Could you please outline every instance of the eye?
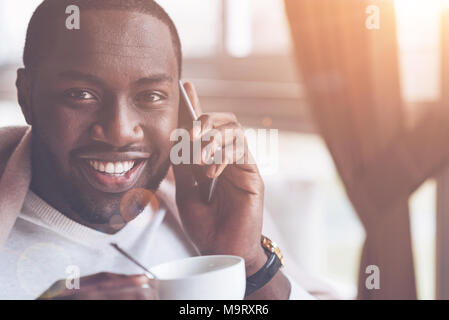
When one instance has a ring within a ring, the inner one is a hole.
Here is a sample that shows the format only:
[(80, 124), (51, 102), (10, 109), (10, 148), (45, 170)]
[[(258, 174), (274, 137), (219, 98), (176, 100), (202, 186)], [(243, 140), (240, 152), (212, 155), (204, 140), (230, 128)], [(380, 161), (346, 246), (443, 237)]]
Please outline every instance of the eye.
[(161, 93), (156, 91), (146, 91), (139, 93), (136, 97), (136, 101), (142, 103), (155, 103), (161, 101), (165, 98), (164, 94)]
[(80, 89), (69, 89), (71, 90), (67, 90), (64, 94), (65, 97), (70, 99), (72, 100), (85, 101), (89, 101), (98, 100), (96, 96), (90, 92), (86, 90)]

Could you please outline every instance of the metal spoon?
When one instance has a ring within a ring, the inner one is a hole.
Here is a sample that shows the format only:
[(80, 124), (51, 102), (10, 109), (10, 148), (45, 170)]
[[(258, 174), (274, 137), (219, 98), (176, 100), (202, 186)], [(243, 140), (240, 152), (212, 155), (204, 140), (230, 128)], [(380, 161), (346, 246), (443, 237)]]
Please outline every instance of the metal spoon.
[(129, 254), (118, 246), (116, 243), (111, 243), (109, 244), (113, 247), (124, 256), (132, 262), (139, 267), (144, 271), (144, 275), (148, 277), (150, 279), (157, 279), (156, 275), (145, 267)]

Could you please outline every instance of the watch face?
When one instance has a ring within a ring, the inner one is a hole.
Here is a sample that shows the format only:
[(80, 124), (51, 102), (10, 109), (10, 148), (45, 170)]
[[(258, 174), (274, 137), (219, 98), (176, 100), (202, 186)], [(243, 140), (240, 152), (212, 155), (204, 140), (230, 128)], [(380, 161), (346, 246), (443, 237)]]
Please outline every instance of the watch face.
[(281, 262), (282, 265), (284, 265), (284, 262), (283, 257), (281, 251), (275, 242), (271, 241), (268, 237), (264, 236), (262, 236), (262, 245), (263, 247), (271, 252), (275, 253)]
[(281, 262), (282, 266), (284, 265), (284, 261), (283, 256), (279, 248), (277, 247), (276, 246), (274, 253), (275, 251), (276, 256), (277, 255)]

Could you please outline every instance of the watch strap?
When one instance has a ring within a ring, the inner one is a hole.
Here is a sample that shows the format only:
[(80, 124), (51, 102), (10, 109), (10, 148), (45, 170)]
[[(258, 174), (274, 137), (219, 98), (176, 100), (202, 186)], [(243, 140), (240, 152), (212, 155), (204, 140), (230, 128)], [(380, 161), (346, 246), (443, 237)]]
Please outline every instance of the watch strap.
[(246, 285), (246, 289), (245, 296), (249, 296), (255, 291), (261, 288), (269, 282), (275, 275), (281, 267), (282, 263), (278, 256), (273, 252), (269, 252), (270, 254), (267, 261), (261, 269), (251, 276), (247, 278)]

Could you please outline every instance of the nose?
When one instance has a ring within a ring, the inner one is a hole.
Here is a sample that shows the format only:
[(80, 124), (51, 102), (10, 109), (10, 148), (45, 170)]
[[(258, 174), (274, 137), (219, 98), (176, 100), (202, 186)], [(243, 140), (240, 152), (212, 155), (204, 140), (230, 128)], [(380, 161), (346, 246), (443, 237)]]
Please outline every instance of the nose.
[(104, 112), (102, 112), (100, 121), (93, 125), (91, 132), (91, 138), (95, 141), (106, 143), (117, 148), (138, 143), (143, 140), (144, 132), (139, 122), (139, 118), (128, 105), (125, 99), (117, 99), (106, 108), (104, 108)]

